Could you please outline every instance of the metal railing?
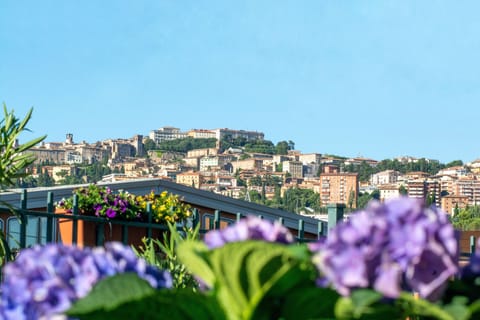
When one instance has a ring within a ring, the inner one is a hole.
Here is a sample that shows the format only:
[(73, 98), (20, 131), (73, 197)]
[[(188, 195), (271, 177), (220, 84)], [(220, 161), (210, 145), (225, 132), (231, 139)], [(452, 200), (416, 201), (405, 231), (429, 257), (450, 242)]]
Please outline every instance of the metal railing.
[[(78, 244), (79, 236), (78, 225), (82, 222), (90, 222), (96, 225), (95, 230), (91, 230), (95, 235), (94, 245), (103, 245), (105, 241), (105, 225), (119, 225), (121, 229), (121, 239), (115, 239), (129, 245), (129, 229), (132, 227), (145, 228), (145, 238), (152, 238), (154, 230), (167, 231), (169, 226), (153, 222), (151, 203), (147, 203), (146, 210), (146, 221), (137, 221), (105, 218), (81, 214), (78, 208), (78, 199), (74, 197), (72, 213), (61, 213), (55, 212), (55, 206), (53, 192), (48, 192), (46, 202), (46, 209), (38, 210), (27, 209), (28, 193), (25, 189), (21, 194), (19, 207), (12, 212), (7, 208), (0, 208), (0, 213), (7, 218), (3, 220), (4, 242), (7, 248), (12, 247), (17, 251), (37, 243), (41, 244), (55, 242), (61, 242), (59, 235), (60, 231), (58, 227), (60, 220), (71, 220), (72, 228), (71, 237), (68, 242), (74, 244)], [(200, 236), (212, 229), (220, 229), (221, 225), (236, 223), (245, 216), (240, 213), (235, 214), (235, 219), (223, 217), (221, 210), (216, 210), (212, 213), (200, 213), (198, 209), (194, 207), (192, 216), (188, 220), (188, 225), (195, 228), (199, 225)], [(293, 230), (296, 241), (301, 242), (314, 241), (326, 235), (330, 227), (323, 221), (318, 221), (317, 235), (305, 231), (305, 225), (303, 219), (298, 219), (297, 229)], [(329, 219), (328, 224), (334, 225), (339, 219), (343, 218), (342, 205), (329, 212)], [(278, 221), (283, 224), (283, 218), (279, 217)], [(33, 231), (28, 228), (35, 223)], [(7, 262), (11, 255), (7, 254)], [(179, 231), (184, 226), (178, 226)], [(18, 229), (12, 228), (14, 224)], [(263, 218), (261, 214), (256, 216)]]
[[(129, 227), (137, 227), (145, 229), (145, 238), (153, 238), (154, 230), (168, 231), (168, 225), (153, 222), (151, 203), (146, 204), (146, 222), (105, 218), (80, 214), (77, 201), (75, 199), (72, 214), (55, 213), (55, 207), (53, 193), (49, 191), (47, 198), (46, 211), (32, 210), (27, 209), (27, 191), (23, 190), (21, 196), (19, 208), (15, 209), (15, 214), (11, 213), (9, 219), (17, 219), (19, 230), (11, 230), (9, 221), (4, 221), (3, 228), (5, 236), (2, 240), (8, 249), (11, 242), (18, 245), (13, 249), (20, 250), (36, 243), (42, 243), (60, 242), (58, 224), (60, 219), (71, 220), (72, 226), (71, 243), (76, 245), (79, 239), (78, 226), (81, 221), (90, 222), (96, 225), (95, 230), (90, 231), (95, 233), (94, 245), (103, 245), (106, 240), (104, 225), (119, 225), (121, 229), (121, 238), (116, 240), (129, 245)], [(327, 235), (328, 231), (343, 219), (343, 213), (344, 205), (336, 205), (328, 206), (328, 223), (324, 221), (318, 221), (317, 234), (305, 233), (304, 220), (298, 219), (298, 227), (293, 231), (296, 242), (311, 242)], [(235, 219), (223, 217), (220, 211), (216, 210), (212, 213), (200, 213), (198, 209), (194, 208), (193, 213), (189, 220), (189, 226), (195, 228), (199, 225), (200, 236), (212, 229), (220, 229), (222, 224), (231, 224), (243, 218), (244, 214), (236, 213)], [(470, 236), (470, 244), (468, 252), (461, 252), (459, 259), (466, 259), (476, 251), (476, 236)], [(28, 230), (28, 226), (34, 221), (41, 221), (33, 232)], [(1, 208), (0, 212), (5, 216), (9, 212), (7, 208)], [(12, 255), (8, 251), (5, 259), (7, 262)], [(278, 221), (283, 225), (283, 218), (279, 217)], [(178, 230), (182, 230), (184, 226), (178, 226)], [(263, 218), (260, 214), (256, 216)]]

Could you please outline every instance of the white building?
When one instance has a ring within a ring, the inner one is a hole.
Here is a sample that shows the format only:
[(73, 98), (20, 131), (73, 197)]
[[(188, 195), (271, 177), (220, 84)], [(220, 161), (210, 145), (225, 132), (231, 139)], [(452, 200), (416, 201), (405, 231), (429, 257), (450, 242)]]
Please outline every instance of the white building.
[(398, 181), (400, 176), (402, 175), (400, 172), (392, 170), (386, 170), (372, 175), (370, 179), (370, 184), (374, 186), (382, 185), (387, 184), (394, 184)]

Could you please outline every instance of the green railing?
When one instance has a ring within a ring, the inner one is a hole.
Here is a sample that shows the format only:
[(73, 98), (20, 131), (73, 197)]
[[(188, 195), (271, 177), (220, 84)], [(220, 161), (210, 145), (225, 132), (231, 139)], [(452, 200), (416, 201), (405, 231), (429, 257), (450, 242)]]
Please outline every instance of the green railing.
[[(78, 200), (75, 196), (72, 214), (55, 213), (54, 192), (48, 192), (45, 211), (27, 209), (28, 193), (24, 189), (21, 194), (19, 207), (15, 209), (15, 214), (11, 214), (8, 221), (4, 220), (3, 231), (5, 232), (7, 244), (15, 250), (20, 250), (37, 243), (41, 244), (53, 242), (59, 242), (59, 234), (58, 225), (59, 219), (72, 221), (72, 239), (67, 239), (74, 244), (78, 244), (78, 227), (79, 221), (92, 222), (97, 226), (94, 231), (95, 235), (95, 245), (103, 245), (105, 241), (105, 225), (120, 225), (122, 230), (121, 235), (121, 241), (125, 244), (129, 244), (129, 227), (136, 227), (145, 228), (145, 238), (152, 238), (152, 230), (168, 230), (168, 225), (153, 223), (151, 206), (149, 202), (146, 209), (147, 215), (147, 222), (120, 220), (110, 219), (80, 214), (78, 207)], [(328, 226), (325, 221), (318, 221), (318, 227), (316, 231), (316, 235), (305, 231), (305, 222), (299, 218), (296, 228), (289, 228), (296, 233), (295, 237), (298, 242), (304, 242), (313, 241), (327, 234), (328, 230), (343, 218), (343, 205), (334, 205), (329, 208)], [(194, 208), (193, 213), (188, 222), (194, 229), (200, 224), (199, 231), (201, 235), (212, 229), (219, 229), (222, 222), (230, 224), (243, 218), (243, 214), (237, 213), (234, 219), (224, 217), (220, 211), (216, 210), (211, 214), (203, 213), (202, 216), (209, 216), (208, 223), (202, 223), (198, 209)], [(3, 212), (4, 216), (10, 212), (7, 208), (0, 208), (0, 212)], [(279, 223), (284, 224), (284, 218), (278, 218)], [(19, 229), (12, 230), (12, 225)], [(263, 218), (260, 214), (256, 216)], [(179, 231), (183, 228), (179, 226)]]

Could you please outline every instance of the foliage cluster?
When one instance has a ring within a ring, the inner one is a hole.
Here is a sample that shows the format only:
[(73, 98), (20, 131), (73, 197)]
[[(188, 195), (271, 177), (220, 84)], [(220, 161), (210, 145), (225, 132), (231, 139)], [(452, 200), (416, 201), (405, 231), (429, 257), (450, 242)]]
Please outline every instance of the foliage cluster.
[(199, 239), (199, 225), (195, 228), (185, 226), (179, 231), (175, 223), (168, 223), (169, 232), (163, 233), (163, 239), (143, 239), (143, 245), (138, 248), (133, 248), (137, 255), (147, 261), (150, 265), (154, 265), (160, 269), (169, 271), (172, 277), (173, 283), (173, 288), (178, 288), (182, 289), (189, 288), (194, 291), (198, 290), (199, 285), (192, 273), (188, 271), (185, 265), (180, 262), (176, 252), (178, 246), (185, 241), (194, 241)]
[(15, 116), (14, 111), (8, 111), (6, 105), (3, 105), (4, 117), (0, 122), (0, 186), (1, 188), (14, 185), (16, 179), (25, 177), (29, 174), (24, 170), (35, 161), (35, 157), (27, 152), (27, 150), (44, 140), (47, 136), (42, 136), (31, 140), (23, 144), (17, 145), (20, 135), (25, 131), (30, 131), (26, 126), (32, 115), (33, 109), (30, 109), (23, 120), (21, 120)]
[(122, 190), (114, 191), (107, 186), (94, 184), (77, 188), (72, 191), (72, 196), (61, 200), (56, 205), (57, 208), (64, 209), (70, 212), (73, 210), (75, 196), (77, 199), (79, 213), (112, 219), (119, 219), (145, 221), (148, 219), (147, 210), (149, 203), (153, 221), (159, 223), (183, 221), (191, 215), (191, 209), (189, 205), (182, 202), (179, 196), (169, 193), (165, 191), (159, 194), (153, 192), (143, 195), (134, 195)]
[(187, 138), (176, 139), (172, 140), (164, 141), (156, 145), (157, 149), (164, 151), (168, 151), (181, 152), (185, 153), (191, 150), (195, 149), (210, 148), (214, 148), (216, 144), (216, 138), (199, 138), (185, 137)]
[(456, 230), (461, 230), (467, 231), (476, 230), (480, 230), (480, 206), (469, 206), (462, 209), (456, 208), (451, 221)]
[(437, 174), (442, 169), (454, 166), (464, 165), (461, 160), (456, 160), (445, 164), (434, 161), (429, 161), (424, 158), (422, 158), (415, 162), (403, 163), (396, 159), (385, 159), (379, 162), (376, 166), (372, 166), (364, 161), (357, 165), (351, 164), (342, 166), (345, 172), (355, 172), (359, 174), (359, 181), (368, 181), (371, 175), (386, 170), (393, 170), (398, 171), (404, 174), (408, 172), (420, 171), (428, 173), (432, 175)]

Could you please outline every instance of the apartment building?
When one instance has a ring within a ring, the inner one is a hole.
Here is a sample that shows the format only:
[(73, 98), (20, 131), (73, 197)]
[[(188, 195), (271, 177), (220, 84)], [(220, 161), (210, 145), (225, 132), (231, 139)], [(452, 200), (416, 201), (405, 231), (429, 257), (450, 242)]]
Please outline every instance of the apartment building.
[(182, 160), (184, 164), (184, 166), (193, 170), (199, 170), (200, 166), (200, 158), (196, 157), (192, 158), (183, 158)]
[(222, 169), (228, 164), (231, 162), (233, 157), (230, 155), (217, 155), (215, 156), (205, 156), (200, 158), (200, 171), (205, 171), (213, 169), (217, 169), (218, 170)]
[(230, 129), (226, 128), (223, 128), (219, 129), (214, 129), (210, 131), (216, 132), (215, 133), (215, 138), (220, 141), (221, 140), (227, 137), (234, 139), (240, 138), (244, 138), (248, 141), (257, 140), (264, 140), (264, 133), (255, 131), (235, 130)]
[(456, 193), (456, 187), (455, 189), (456, 181), (459, 179), (455, 176), (447, 175), (438, 176), (437, 174), (436, 179), (439, 181), (442, 193), (443, 194), (445, 194), (452, 195)]
[(313, 178), (318, 177), (321, 165), (316, 163), (309, 163), (303, 165), (303, 177), (306, 178)]
[(176, 183), (196, 188), (200, 188), (200, 186), (202, 182), (202, 175), (198, 172), (183, 172), (185, 173), (180, 173), (176, 175)]
[(363, 163), (365, 163), (373, 167), (377, 165), (379, 161), (372, 159), (360, 157), (355, 157), (357, 158), (351, 158), (344, 161), (345, 165), (353, 165), (355, 166), (360, 165)]
[(427, 179), (430, 175), (430, 174), (425, 172), (419, 171), (414, 171), (410, 172), (407, 172), (403, 177), (404, 180), (410, 180)]
[(441, 198), (441, 209), (445, 211), (448, 214), (453, 215), (455, 211), (456, 208), (461, 209), (465, 208), (468, 206), (469, 202), (469, 197), (467, 196), (455, 195), (448, 195)]
[(303, 178), (303, 166), (302, 162), (298, 161), (285, 161), (283, 162), (282, 163), (282, 171), (286, 173), (288, 172), (291, 176), (293, 178)]
[(454, 183), (453, 187), (455, 195), (467, 196), (469, 200), (469, 205), (480, 205), (480, 180), (478, 180), (474, 177), (466, 177), (464, 178), (460, 178), (456, 181)]
[(400, 196), (399, 186), (395, 184), (382, 184), (378, 185), (378, 190), (380, 194), (380, 201), (383, 202), (396, 198)]
[(392, 170), (385, 170), (372, 175), (370, 179), (370, 184), (374, 186), (382, 185), (387, 184), (393, 184), (397, 183), (398, 179), (402, 174), (398, 171)]
[(466, 176), (467, 174), (467, 169), (463, 166), (455, 166), (453, 167), (445, 168), (438, 171), (437, 176), (447, 175), (452, 176), (458, 177), (461, 176)]
[(192, 129), (187, 132), (187, 136), (191, 137), (195, 139), (201, 139), (216, 138), (216, 133), (214, 130), (202, 129)]
[(198, 157), (211, 156), (213, 155), (214, 156), (219, 154), (219, 150), (216, 148), (203, 148), (199, 149), (194, 149), (187, 152), (187, 157), (190, 158)]
[(174, 140), (177, 139), (185, 138), (187, 137), (187, 133), (181, 132), (179, 128), (172, 127), (168, 126), (160, 128), (158, 130), (154, 130), (150, 131), (149, 136), (149, 138), (158, 144), (164, 141)]
[(302, 162), (304, 165), (309, 164), (319, 164), (321, 163), (322, 155), (318, 153), (310, 153), (308, 154), (302, 154), (298, 155), (298, 161)]
[(232, 162), (233, 170), (234, 173), (238, 170), (259, 170), (263, 169), (263, 159), (258, 159), (248, 158), (250, 159), (241, 160), (237, 160)]
[(476, 174), (480, 174), (480, 159), (477, 159), (467, 164), (468, 167), (472, 173)]
[(439, 181), (430, 179), (431, 180), (423, 179), (417, 179), (415, 180), (411, 180), (407, 182), (408, 196), (414, 198), (425, 199), (429, 196), (433, 196), (435, 200), (435, 206), (440, 207), (441, 189)]
[(359, 186), (358, 173), (323, 173), (320, 175), (321, 189), (321, 202), (323, 206), (332, 203), (342, 203), (349, 207), (356, 208), (357, 204)]

